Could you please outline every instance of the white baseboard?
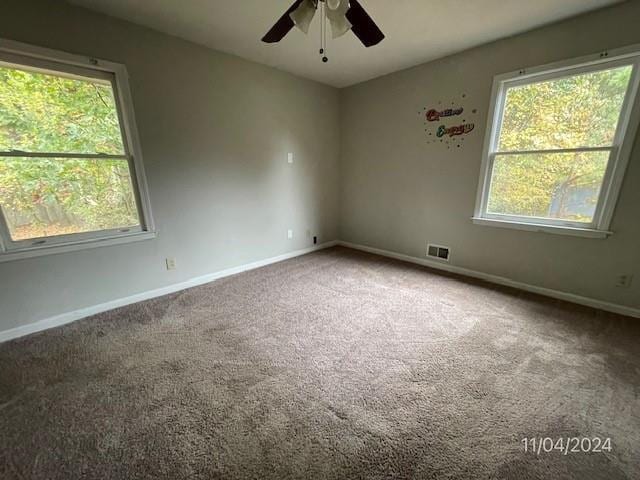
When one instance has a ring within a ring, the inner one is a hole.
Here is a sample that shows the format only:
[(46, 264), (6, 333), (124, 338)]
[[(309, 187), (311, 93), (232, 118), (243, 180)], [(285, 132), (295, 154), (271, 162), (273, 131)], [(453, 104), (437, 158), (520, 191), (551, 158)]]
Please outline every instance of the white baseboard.
[(585, 297), (570, 293), (528, 284), (503, 277), (451, 265), (447, 263), (442, 263), (424, 258), (420, 258), (385, 250), (338, 240), (338, 245), (408, 262), (425, 266), (486, 281), (492, 283), (510, 287), (577, 304), (631, 317), (640, 318), (640, 309), (625, 306)]
[(0, 343), (38, 332), (67, 324), (86, 317), (131, 304), (158, 297), (173, 293), (204, 284), (212, 282), (218, 279), (279, 262), (337, 245), (338, 241), (332, 241), (323, 244), (291, 252), (274, 257), (193, 278), (183, 282), (121, 298), (100, 304), (80, 309), (0, 332)]

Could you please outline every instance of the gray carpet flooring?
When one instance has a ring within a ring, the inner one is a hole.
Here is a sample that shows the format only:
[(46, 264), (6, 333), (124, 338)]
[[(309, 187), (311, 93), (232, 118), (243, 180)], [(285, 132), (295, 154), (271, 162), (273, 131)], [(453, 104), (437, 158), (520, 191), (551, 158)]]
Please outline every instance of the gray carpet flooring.
[[(507, 479), (640, 479), (640, 321), (436, 272), (427, 269), (342, 248), (333, 248), (99, 315), (62, 327), (0, 345), (0, 479)], [(525, 453), (522, 438), (610, 437), (611, 451)]]

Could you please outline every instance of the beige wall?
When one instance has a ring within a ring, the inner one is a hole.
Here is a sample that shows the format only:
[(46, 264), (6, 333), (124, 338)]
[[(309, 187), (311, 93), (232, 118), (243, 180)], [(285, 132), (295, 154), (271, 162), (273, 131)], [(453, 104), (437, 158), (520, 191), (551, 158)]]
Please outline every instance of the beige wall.
[[(154, 240), (24, 260), (0, 263), (0, 331), (52, 316), (173, 284), (184, 280), (311, 246), (313, 240), (305, 235), (308, 228), (322, 242), (337, 239), (337, 199), (339, 94), (334, 89), (155, 32), (71, 6), (61, 1), (3, 0), (0, 16), (0, 37), (124, 63), (128, 68), (155, 220), (160, 235)], [(165, 257), (176, 257), (178, 269), (169, 273), (165, 268)], [(287, 164), (288, 151), (295, 152), (295, 164)], [(287, 229), (294, 229), (295, 239), (287, 240)]]
[[(615, 235), (605, 241), (474, 225), (471, 221), (479, 177), (483, 142), (493, 75), (640, 42), (640, 2), (633, 1), (471, 50), (346, 89), (341, 91), (341, 198), (340, 236), (343, 240), (424, 258), (427, 242), (449, 245), (452, 249), (452, 263), (457, 266), (505, 277), (518, 281), (633, 307), (640, 307), (640, 148), (636, 142), (612, 225)], [(461, 148), (426, 143), (423, 124), (416, 112), (427, 105), (460, 97), (465, 93), (464, 106), (478, 108), (475, 132), (468, 136)], [(618, 274), (636, 274), (632, 288), (616, 288), (615, 281)]]

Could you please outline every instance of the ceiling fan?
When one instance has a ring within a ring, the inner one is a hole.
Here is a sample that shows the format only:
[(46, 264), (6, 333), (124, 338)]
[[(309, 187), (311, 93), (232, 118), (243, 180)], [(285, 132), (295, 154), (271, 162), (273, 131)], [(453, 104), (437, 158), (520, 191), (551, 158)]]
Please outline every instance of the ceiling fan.
[(386, 37), (357, 0), (296, 0), (293, 4), (261, 40), (266, 43), (276, 43), (283, 39), (294, 26), (308, 34), (311, 23), (318, 9), (320, 12), (322, 22), (321, 31), (321, 43), (320, 54), (324, 55), (322, 59), (325, 63), (329, 60), (326, 55), (326, 21), (331, 25), (332, 35), (334, 39), (339, 37), (351, 30), (366, 47), (375, 46)]

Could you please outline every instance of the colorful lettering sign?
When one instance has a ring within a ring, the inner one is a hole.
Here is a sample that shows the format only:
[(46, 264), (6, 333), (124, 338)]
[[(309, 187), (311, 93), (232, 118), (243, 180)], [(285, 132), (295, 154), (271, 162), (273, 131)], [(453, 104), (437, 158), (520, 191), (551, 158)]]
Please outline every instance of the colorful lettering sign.
[(417, 113), (422, 120), (426, 144), (438, 144), (448, 149), (455, 148), (462, 148), (465, 143), (466, 136), (475, 131), (477, 109), (467, 103), (469, 102), (466, 92), (461, 94), (449, 99), (442, 99), (434, 103), (430, 106), (425, 106)]
[(444, 117), (447, 117), (460, 115), (464, 112), (464, 108), (459, 108), (455, 109), (449, 109), (438, 111), (435, 109), (431, 109), (427, 112), (426, 117), (429, 122), (437, 121)]
[(436, 136), (440, 138), (448, 134), (451, 137), (467, 134), (474, 130), (475, 124), (471, 123), (467, 123), (456, 126), (448, 127), (441, 125), (436, 132)]

